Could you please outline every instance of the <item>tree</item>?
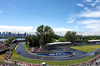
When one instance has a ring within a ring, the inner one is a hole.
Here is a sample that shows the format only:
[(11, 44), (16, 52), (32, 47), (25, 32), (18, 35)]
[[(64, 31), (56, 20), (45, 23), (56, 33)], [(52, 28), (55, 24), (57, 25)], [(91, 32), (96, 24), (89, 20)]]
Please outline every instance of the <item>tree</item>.
[(56, 42), (56, 39), (52, 38), (52, 42)]
[(76, 35), (76, 40), (82, 41), (83, 40), (83, 36), (81, 35)]
[(53, 36), (54, 39), (58, 40), (60, 37), (59, 35), (55, 34)]
[(34, 35), (33, 36), (29, 36), (25, 37), (26, 43), (29, 43), (29, 46), (35, 47), (38, 46), (39, 48), (39, 42), (38, 44), (39, 38), (39, 37)]
[(66, 32), (65, 36), (64, 36), (67, 42), (68, 41), (69, 41), (73, 44), (75, 43), (73, 42), (76, 38), (77, 34), (76, 36), (76, 32), (73, 32), (69, 31), (67, 32)]
[(45, 46), (46, 43), (48, 43), (52, 42), (52, 38), (54, 34), (54, 32), (52, 28), (48, 26), (41, 25), (37, 28), (37, 32), (36, 33), (39, 38), (39, 42), (40, 44)]
[(59, 39), (60, 42), (65, 42), (66, 41), (64, 37), (60, 38)]
[(34, 35), (31, 37), (32, 45), (32, 46), (36, 47), (37, 45), (39, 48), (39, 42), (38, 44), (39, 38), (39, 37)]
[(8, 37), (7, 40), (5, 40), (6, 43), (10, 43), (16, 38), (10, 37)]
[(28, 42), (30, 41), (30, 36), (26, 36), (28, 37), (25, 37), (25, 41)]

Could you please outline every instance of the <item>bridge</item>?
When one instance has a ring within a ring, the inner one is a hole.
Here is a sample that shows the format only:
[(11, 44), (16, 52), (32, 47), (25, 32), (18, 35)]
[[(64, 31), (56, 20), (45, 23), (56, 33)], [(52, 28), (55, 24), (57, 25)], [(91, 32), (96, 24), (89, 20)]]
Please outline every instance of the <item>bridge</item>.
[(25, 42), (25, 40), (14, 40), (10, 43), (14, 43)]
[[(25, 42), (25, 40), (14, 40), (10, 43), (13, 44), (14, 43)], [(6, 51), (10, 49), (9, 45), (8, 47), (1, 49), (0, 48), (0, 53), (4, 51)], [(5, 45), (6, 45), (6, 44), (5, 43)], [(4, 45), (4, 47), (5, 47), (5, 46)]]

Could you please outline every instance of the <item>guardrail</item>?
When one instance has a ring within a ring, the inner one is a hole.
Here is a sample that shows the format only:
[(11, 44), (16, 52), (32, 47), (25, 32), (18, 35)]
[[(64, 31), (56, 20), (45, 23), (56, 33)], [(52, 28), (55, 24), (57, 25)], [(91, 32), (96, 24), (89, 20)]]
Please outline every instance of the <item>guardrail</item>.
[[(78, 62), (79, 64), (74, 65), (70, 65), (71, 64), (71, 62), (69, 63), (67, 61), (65, 62), (60, 62), (58, 63), (54, 62), (56, 63), (50, 62), (46, 63), (42, 64), (42, 65), (40, 64), (44, 62), (44, 60), (41, 60), (41, 62), (37, 61), (37, 62), (33, 60), (33, 61), (22, 58), (17, 57), (13, 57), (13, 58), (18, 59), (21, 61), (11, 60), (9, 59), (12, 53), (12, 52), (16, 46), (18, 44), (13, 44), (11, 48), (10, 47), (10, 51), (6, 52), (5, 57), (5, 61), (4, 59), (5, 62), (17, 65), (19, 65), (23, 66), (21, 65), (25, 66), (67, 66), (65, 65), (70, 66), (82, 66), (90, 65), (90, 66), (94, 64), (96, 61), (96, 60), (100, 59), (100, 51), (99, 50), (95, 52), (95, 56), (97, 57), (92, 58), (94, 59), (88, 60), (88, 61), (84, 63), (80, 63), (81, 62), (79, 61), (71, 61), (74, 62)], [(88, 59), (86, 59), (81, 60), (84, 61)], [(23, 62), (23, 60), (26, 60), (26, 62)], [(31, 61), (31, 63), (28, 63), (28, 61)], [(68, 64), (69, 64), (69, 65), (66, 65)], [(48, 65), (46, 65), (46, 64), (47, 64)]]
[(13, 64), (17, 66), (17, 65), (20, 66), (27, 66), (25, 65), (30, 66), (42, 66), (40, 65), (31, 63), (27, 63), (14, 60), (10, 60), (10, 56), (12, 55), (12, 51), (13, 51), (17, 44), (13, 44), (10, 48), (10, 51), (7, 51), (5, 55), (4, 56), (4, 61), (8, 63)]
[(16, 46), (18, 44), (17, 43), (13, 44), (10, 48), (10, 52), (12, 52)]
[[(71, 61), (71, 62), (67, 62), (66, 60), (65, 62), (59, 61), (59, 63), (58, 62), (55, 62), (55, 63), (53, 61), (49, 61), (48, 63), (46, 63), (47, 65), (46, 66), (86, 66), (86, 65), (93, 65), (95, 63), (96, 60), (100, 59), (100, 55), (98, 55), (92, 59), (87, 61), (87, 62), (84, 63), (80, 63), (80, 61)], [(41, 63), (43, 63), (44, 62), (44, 60), (41, 60), (41, 62), (40, 61), (29, 60), (24, 58), (19, 58), (19, 57), (12, 57), (15, 58), (15, 60), (8, 60), (11, 61), (11, 63), (13, 63), (18, 65), (28, 65), (28, 66), (41, 66)], [(74, 62), (78, 62), (79, 64), (73, 65), (72, 62), (74, 63)], [(81, 60), (81, 61), (84, 61), (88, 59), (83, 59), (83, 60)], [(19, 61), (16, 61), (16, 60), (19, 60)], [(32, 63), (29, 63), (29, 61)], [(70, 65), (71, 63), (72, 65)], [(69, 64), (69, 65), (68, 65)]]

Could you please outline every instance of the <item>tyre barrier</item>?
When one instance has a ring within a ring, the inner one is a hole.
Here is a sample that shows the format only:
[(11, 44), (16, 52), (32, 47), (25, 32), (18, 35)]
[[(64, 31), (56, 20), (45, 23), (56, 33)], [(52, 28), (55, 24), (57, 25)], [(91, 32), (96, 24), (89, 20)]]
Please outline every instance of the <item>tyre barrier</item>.
[(92, 59), (85, 63), (81, 63), (77, 65), (79, 66), (88, 65), (93, 65), (93, 64), (96, 60), (100, 59), (100, 55), (98, 55), (98, 56)]
[[(9, 59), (12, 53), (13, 52), (9, 52), (5, 59), (5, 63), (6, 62), (16, 65), (27, 66), (43, 66), (41, 65), (31, 63), (27, 63), (18, 61), (11, 60)], [(88, 62), (77, 64), (77, 66), (80, 66), (91, 65), (97, 60), (100, 59), (100, 55), (98, 55), (98, 56), (88, 61)]]
[[(5, 62), (10, 63), (15, 65), (28, 66), (42, 66), (42, 65), (30, 63), (28, 63), (17, 61), (11, 60), (9, 59), (12, 53), (13, 52), (8, 52), (4, 60)], [(98, 55), (98, 56), (88, 61), (89, 62), (81, 63), (80, 63), (75, 66), (80, 66), (93, 65), (93, 64), (96, 60), (100, 59), (100, 55)], [(96, 52), (96, 54), (99, 54), (100, 52)]]
[(15, 65), (28, 66), (42, 66), (37, 64), (28, 63), (17, 61), (11, 60), (9, 59), (12, 53), (13, 52), (9, 52), (5, 59), (4, 60), (5, 62), (10, 63)]

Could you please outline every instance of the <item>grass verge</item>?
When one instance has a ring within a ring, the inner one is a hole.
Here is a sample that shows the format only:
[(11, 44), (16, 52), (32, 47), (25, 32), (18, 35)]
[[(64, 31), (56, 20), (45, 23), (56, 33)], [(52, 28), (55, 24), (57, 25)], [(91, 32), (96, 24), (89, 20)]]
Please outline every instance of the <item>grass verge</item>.
[(6, 64), (4, 61), (4, 57), (5, 53), (1, 53), (3, 54), (0, 54), (0, 64)]
[(88, 46), (78, 46), (70, 47), (74, 49), (75, 49), (86, 52), (89, 52), (100, 48), (100, 45), (90, 45)]
[(21, 57), (16, 57), (12, 56), (12, 60), (14, 60), (28, 63), (41, 64), (43, 63), (41, 62), (46, 62), (48, 66), (49, 65), (50, 65), (54, 66), (52, 65), (57, 66), (72, 65), (86, 62), (93, 58), (94, 57), (96, 56), (90, 56), (85, 58), (73, 60), (61, 61), (49, 61), (39, 60), (35, 60)]
[(25, 51), (29, 52), (28, 49), (30, 49), (31, 52), (33, 50), (29, 47), (28, 47), (26, 43), (25, 42), (24, 47)]
[[(72, 60), (60, 61), (50, 61), (38, 60), (26, 58), (21, 56), (16, 53), (15, 48), (12, 53), (12, 57), (11, 55), (10, 59), (13, 60), (29, 63), (40, 64), (42, 64), (42, 62), (46, 62), (48, 64), (46, 65), (58, 66), (62, 66), (66, 65), (64, 66), (68, 65), (72, 65), (86, 62), (95, 57), (96, 57), (96, 55), (94, 56), (90, 56), (85, 58)], [(23, 47), (26, 48), (26, 46)]]

